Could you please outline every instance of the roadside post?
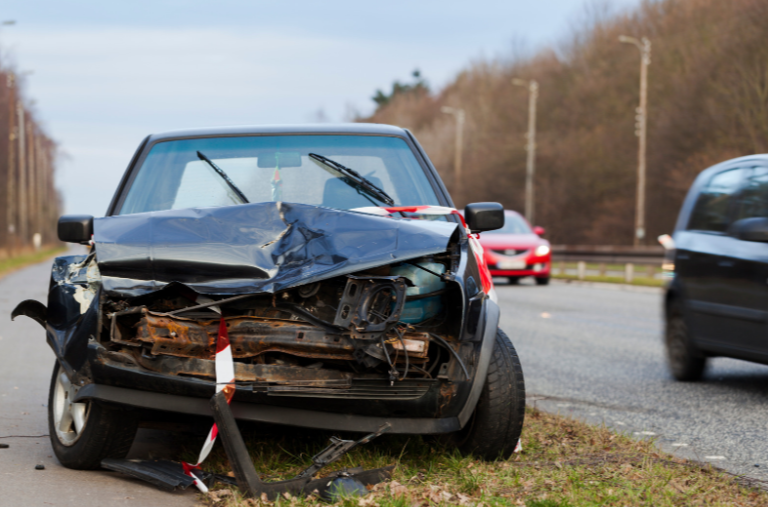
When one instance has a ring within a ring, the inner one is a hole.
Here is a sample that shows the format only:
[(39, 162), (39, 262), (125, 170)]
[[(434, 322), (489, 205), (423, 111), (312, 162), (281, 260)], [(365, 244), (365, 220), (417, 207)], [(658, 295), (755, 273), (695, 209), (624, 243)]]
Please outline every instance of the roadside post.
[(646, 176), (646, 142), (647, 120), (647, 75), (651, 52), (651, 41), (643, 36), (639, 41), (637, 38), (621, 35), (618, 40), (623, 43), (634, 44), (641, 53), (640, 72), (640, 94), (639, 105), (636, 109), (636, 125), (635, 134), (639, 137), (638, 154), (638, 165), (635, 232), (634, 239), (634, 245), (639, 246), (645, 236), (645, 198)]
[(511, 84), (528, 88), (529, 94), (529, 102), (528, 129), (526, 135), (527, 142), (526, 147), (527, 155), (526, 172), (525, 195), (525, 216), (529, 223), (534, 224), (534, 200), (535, 196), (534, 185), (535, 166), (536, 134), (536, 112), (538, 93), (538, 84), (536, 80), (525, 81), (514, 77)]

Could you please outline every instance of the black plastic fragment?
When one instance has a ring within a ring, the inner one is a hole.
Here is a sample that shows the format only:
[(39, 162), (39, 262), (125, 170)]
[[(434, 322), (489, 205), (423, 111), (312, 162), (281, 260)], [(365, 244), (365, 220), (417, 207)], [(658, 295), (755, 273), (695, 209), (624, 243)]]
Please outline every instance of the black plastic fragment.
[(212, 397), (211, 404), (221, 441), (234, 472), (236, 480), (240, 489), (254, 496), (258, 496), (263, 484), (256, 472), (236, 422), (227, 402), (224, 392), (220, 391)]
[(35, 466), (35, 470), (44, 470), (45, 468), (46, 467), (42, 464), (39, 464)]
[[(333, 473), (325, 477), (312, 480), (310, 475), (300, 475), (291, 480), (267, 483), (260, 480), (248, 453), (223, 391), (212, 396), (211, 404), (220, 437), (240, 488), (249, 497), (260, 498), (264, 493), (270, 501), (287, 492), (296, 495), (307, 495), (317, 492), (322, 498), (333, 498), (332, 487), (337, 494), (361, 494), (360, 484), (367, 491), (365, 487), (389, 479), (394, 466), (362, 471), (350, 470)], [(316, 466), (322, 461), (324, 465), (336, 460), (353, 447), (367, 442), (389, 429), (389, 424), (385, 424), (375, 433), (368, 435), (357, 441), (337, 441), (313, 458), (315, 462), (309, 469), (313, 473), (320, 469)], [(354, 479), (355, 483), (348, 481), (334, 485), (334, 481), (340, 478)]]
[(9, 448), (9, 444), (0, 443), (0, 449), (4, 449)]
[(101, 467), (122, 473), (150, 483), (161, 489), (168, 491), (173, 491), (177, 489), (185, 489), (194, 483), (194, 479), (186, 475), (181, 464), (166, 460), (133, 460), (108, 458), (101, 461)]
[(47, 318), (47, 309), (45, 305), (35, 300), (25, 300), (18, 304), (11, 314), (11, 320), (13, 321), (17, 316), (24, 315), (30, 317), (41, 325), (45, 329)]

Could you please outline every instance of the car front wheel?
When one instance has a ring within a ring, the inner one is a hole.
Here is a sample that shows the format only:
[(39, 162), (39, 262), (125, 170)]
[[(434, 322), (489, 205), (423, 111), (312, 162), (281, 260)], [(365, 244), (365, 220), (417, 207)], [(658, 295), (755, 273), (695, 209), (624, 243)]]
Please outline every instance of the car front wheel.
[(673, 301), (668, 311), (665, 335), (665, 344), (668, 366), (673, 377), (681, 381), (695, 381), (700, 379), (705, 371), (707, 359), (694, 345), (682, 314), (681, 304), (677, 301)]
[(130, 448), (137, 430), (137, 418), (129, 411), (109, 407), (92, 402), (75, 403), (72, 401), (79, 388), (71, 382), (57, 362), (54, 367), (50, 388), (48, 404), (49, 433), (53, 449), (60, 462), (67, 468), (86, 470), (99, 468), (102, 459), (110, 457), (115, 458), (125, 458)]
[(487, 460), (493, 460), (499, 458), (507, 458), (513, 453), (521, 435), (525, 413), (525, 390), (523, 374), (519, 359), (513, 345), (504, 332), (499, 329), (496, 335), (493, 351), (484, 387), (473, 414), (463, 429), (447, 436), (447, 444), (456, 446), (463, 454), (472, 454)]

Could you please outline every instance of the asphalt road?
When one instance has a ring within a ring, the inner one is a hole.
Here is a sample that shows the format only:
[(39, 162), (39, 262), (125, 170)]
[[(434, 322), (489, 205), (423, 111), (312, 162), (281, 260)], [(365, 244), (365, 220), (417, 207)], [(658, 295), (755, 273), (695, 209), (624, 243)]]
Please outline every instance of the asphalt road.
[[(18, 302), (25, 299), (47, 300), (47, 289), (50, 272), (50, 261), (8, 275), (0, 280), (0, 443), (8, 444), (9, 448), (0, 448), (0, 506), (67, 506), (88, 507), (139, 506), (187, 507), (197, 504), (194, 492), (166, 493), (138, 481), (105, 471), (77, 471), (64, 468), (56, 460), (48, 438), (47, 413), (47, 396), (55, 358), (45, 341), (45, 334), (40, 325), (24, 316), (11, 323), (9, 314)], [(141, 430), (129, 456), (146, 458), (160, 454), (166, 450), (164, 442), (157, 442), (158, 431)], [(37, 464), (45, 465), (45, 470), (34, 470)]]
[(604, 424), (639, 438), (655, 438), (663, 449), (681, 456), (706, 461), (730, 471), (765, 480), (768, 474), (768, 367), (725, 358), (712, 359), (703, 381), (694, 383), (675, 382), (666, 371), (662, 346), (662, 293), (660, 289), (617, 285), (571, 284), (554, 282), (549, 286), (496, 284), (502, 311), (501, 327), (507, 332), (519, 353), (525, 376), (528, 402), (548, 411), (571, 415), (593, 423)]
[[(660, 289), (568, 284), (555, 282), (549, 287), (496, 285), (502, 309), (502, 325), (519, 351), (525, 374), (529, 401), (544, 409), (571, 415), (635, 434), (639, 438), (657, 438), (661, 446), (678, 454), (712, 462), (720, 467), (768, 480), (768, 441), (763, 437), (768, 419), (768, 367), (725, 359), (714, 360), (704, 382), (685, 384), (672, 381), (665, 369), (661, 345)], [(0, 450), (0, 506), (75, 505), (79, 507), (123, 505), (161, 506), (186, 506), (196, 504), (195, 492), (165, 493), (139, 482), (107, 471), (85, 472), (64, 469), (56, 462), (47, 435), (47, 395), (54, 358), (38, 325), (24, 316), (11, 323), (8, 316), (17, 302), (29, 298), (46, 300), (49, 263), (43, 263), (0, 278), (0, 442), (11, 446)], [(130, 457), (162, 457), (167, 434), (141, 429)], [(35, 470), (36, 464), (45, 464), (45, 470)]]

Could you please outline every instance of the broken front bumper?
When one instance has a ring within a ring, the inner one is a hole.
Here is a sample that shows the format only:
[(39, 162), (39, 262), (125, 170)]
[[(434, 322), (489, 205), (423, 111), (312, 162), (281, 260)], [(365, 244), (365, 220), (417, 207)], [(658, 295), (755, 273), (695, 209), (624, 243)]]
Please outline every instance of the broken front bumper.
[[(457, 431), (466, 424), (475, 408), (485, 381), (499, 321), (499, 307), (489, 299), (483, 305), (483, 322), (482, 340), (471, 380), (460, 382), (417, 380), (402, 382), (395, 386), (385, 385), (396, 399), (360, 399), (271, 395), (250, 385), (238, 385), (232, 404), (232, 410), (236, 419), (319, 429), (368, 432), (372, 432), (385, 423), (390, 423), (392, 433), (423, 434), (436, 434)], [(214, 382), (192, 377), (172, 376), (149, 371), (137, 364), (125, 363), (125, 358), (107, 351), (94, 342), (88, 346), (88, 359), (94, 383), (85, 384), (77, 393), (74, 402), (91, 400), (156, 410), (205, 416), (212, 416), (209, 400), (215, 389)], [(452, 389), (449, 403), (442, 407), (434, 407), (438, 396), (430, 397), (434, 393), (447, 387)], [(358, 385), (361, 389), (370, 387)]]

